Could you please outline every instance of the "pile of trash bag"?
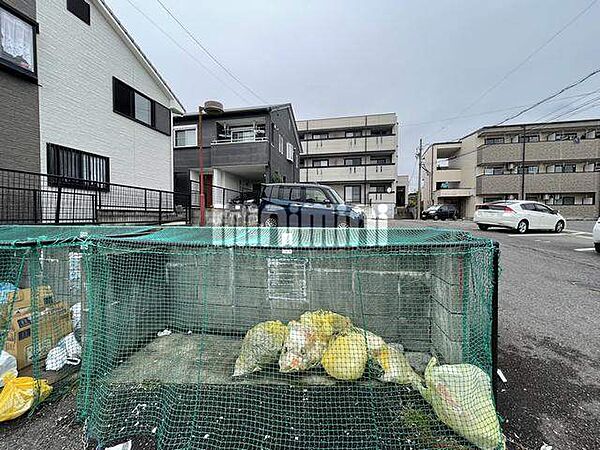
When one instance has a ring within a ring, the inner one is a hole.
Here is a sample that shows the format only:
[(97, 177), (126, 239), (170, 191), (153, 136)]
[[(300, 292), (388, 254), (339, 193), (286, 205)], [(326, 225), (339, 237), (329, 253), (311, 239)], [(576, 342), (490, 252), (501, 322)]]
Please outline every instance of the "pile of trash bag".
[(367, 330), (354, 326), (349, 318), (331, 311), (319, 310), (302, 314), (298, 320), (292, 320), (286, 325), (279, 321), (268, 321), (257, 324), (246, 333), (235, 367), (233, 376), (238, 377), (258, 371), (277, 362), (281, 373), (293, 373), (307, 371), (316, 367), (322, 367), (328, 375), (335, 379), (345, 381), (355, 381), (363, 377), (369, 361), (381, 370), (380, 381), (413, 386), (432, 407), (438, 418), (457, 433), (482, 450), (493, 450), (505, 444), (493, 401), (493, 395), (489, 376), (478, 367), (470, 364), (439, 365), (435, 357), (431, 358), (422, 377), (412, 368), (402, 349), (394, 344), (387, 344), (382, 338)]
[(7, 372), (1, 376), (4, 386), (0, 392), (0, 422), (11, 420), (16, 418), (24, 414), (33, 406), (34, 402), (40, 402), (46, 399), (52, 391), (52, 387), (44, 380), (39, 380), (29, 377), (17, 377), (11, 372)]

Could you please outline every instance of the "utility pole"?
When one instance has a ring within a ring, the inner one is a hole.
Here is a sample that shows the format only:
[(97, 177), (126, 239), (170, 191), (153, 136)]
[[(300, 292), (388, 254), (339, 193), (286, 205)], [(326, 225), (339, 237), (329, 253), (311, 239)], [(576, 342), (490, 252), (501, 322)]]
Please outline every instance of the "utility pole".
[(204, 108), (201, 106), (199, 106), (198, 131), (197, 135), (199, 151), (199, 190), (200, 188), (199, 197), (199, 205), (200, 209), (199, 220), (199, 226), (205, 226), (206, 223), (205, 208), (204, 175), (203, 148), (203, 140), (202, 119)]
[(527, 126), (523, 125), (522, 146), (522, 155), (521, 168), (522, 174), (521, 181), (521, 185), (520, 200), (525, 200), (525, 164), (526, 158), (525, 154), (526, 140), (526, 127)]
[(422, 137), (419, 144), (419, 150), (417, 154), (418, 160), (418, 180), (417, 203), (417, 220), (421, 220), (421, 208), (422, 194), (421, 185), (422, 163)]

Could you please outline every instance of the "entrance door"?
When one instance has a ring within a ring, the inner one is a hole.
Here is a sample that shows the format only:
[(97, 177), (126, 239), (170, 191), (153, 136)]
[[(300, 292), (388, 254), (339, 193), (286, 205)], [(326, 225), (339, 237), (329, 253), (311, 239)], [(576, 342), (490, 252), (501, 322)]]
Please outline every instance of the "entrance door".
[(211, 174), (205, 174), (204, 177), (204, 184), (205, 204), (206, 208), (212, 208), (213, 206), (213, 175)]
[(397, 186), (396, 189), (396, 206), (399, 207), (404, 207), (405, 205), (406, 191), (406, 187), (404, 186)]

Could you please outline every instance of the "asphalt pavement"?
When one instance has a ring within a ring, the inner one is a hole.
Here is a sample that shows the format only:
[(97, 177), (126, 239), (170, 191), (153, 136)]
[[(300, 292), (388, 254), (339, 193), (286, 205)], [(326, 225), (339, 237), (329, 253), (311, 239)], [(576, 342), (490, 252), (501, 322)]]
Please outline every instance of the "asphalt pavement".
[(499, 241), (501, 252), (501, 268), (499, 298), (499, 366), (507, 381), (499, 383), (498, 409), (505, 421), (503, 425), (510, 449), (540, 449), (545, 443), (555, 449), (593, 450), (600, 447), (600, 255), (594, 251), (591, 233), (594, 221), (569, 222), (567, 231), (560, 233), (533, 232), (521, 235), (509, 230), (491, 229), (483, 233), (470, 221), (425, 222), (409, 220), (392, 221), (388, 226), (411, 227), (432, 226), (444, 228), (459, 228)]

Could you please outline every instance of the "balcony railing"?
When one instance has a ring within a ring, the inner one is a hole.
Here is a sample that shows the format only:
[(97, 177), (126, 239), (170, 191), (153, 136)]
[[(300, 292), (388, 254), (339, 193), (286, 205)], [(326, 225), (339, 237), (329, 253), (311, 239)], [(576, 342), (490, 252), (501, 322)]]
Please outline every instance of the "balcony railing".
[(241, 138), (229, 137), (221, 138), (211, 141), (211, 145), (233, 144), (235, 143), (239, 144), (248, 143), (267, 142), (269, 140), (263, 136), (262, 137), (256, 136), (252, 138)]

